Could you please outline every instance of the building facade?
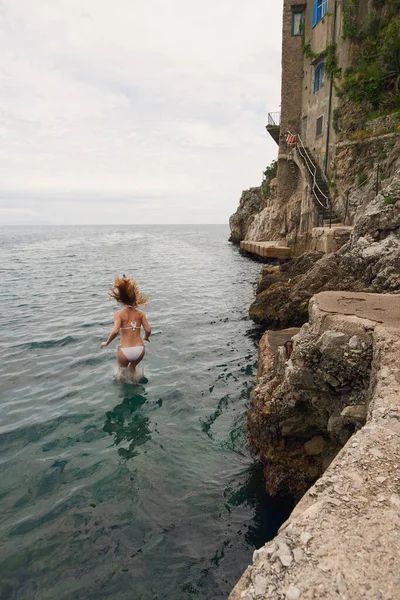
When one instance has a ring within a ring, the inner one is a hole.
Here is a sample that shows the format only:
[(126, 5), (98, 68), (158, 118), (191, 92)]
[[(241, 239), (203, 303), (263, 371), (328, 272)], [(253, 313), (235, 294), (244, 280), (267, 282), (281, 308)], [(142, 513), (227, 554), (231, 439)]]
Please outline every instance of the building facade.
[[(318, 223), (318, 195), (328, 208), (329, 203), (327, 182), (332, 169), (337, 136), (333, 126), (335, 110), (339, 103), (335, 87), (334, 70), (347, 68), (349, 52), (349, 42), (343, 39), (343, 11), (346, 0), (283, 0), (281, 110), (279, 128), (266, 126), (279, 145), (278, 160), (278, 194), (284, 203), (296, 193), (301, 201), (299, 232), (305, 233)], [(309, 157), (303, 164), (294, 159), (298, 153), (292, 153), (287, 135), (295, 137), (297, 146), (301, 143)], [(312, 162), (319, 171), (319, 183), (310, 181), (310, 170), (308, 162)], [(370, 0), (365, 0), (367, 12)], [(315, 185), (320, 191), (315, 195)]]

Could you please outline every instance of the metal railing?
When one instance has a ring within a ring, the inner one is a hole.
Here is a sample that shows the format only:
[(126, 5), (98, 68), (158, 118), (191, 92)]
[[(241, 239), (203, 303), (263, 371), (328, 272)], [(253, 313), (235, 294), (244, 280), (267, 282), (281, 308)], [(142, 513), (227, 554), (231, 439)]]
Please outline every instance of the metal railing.
[(271, 113), (268, 113), (268, 126), (279, 126), (280, 124), (280, 117), (281, 113), (279, 112), (275, 112)]
[[(332, 215), (332, 203), (330, 199), (320, 188), (316, 179), (317, 173), (317, 168), (307, 151), (306, 147), (305, 147), (299, 134), (293, 134), (288, 131), (287, 136), (291, 136), (295, 141), (295, 146), (299, 155), (300, 155), (312, 178), (312, 190), (314, 197), (323, 210), (323, 221), (325, 211), (329, 211), (329, 221), (330, 219), (329, 227), (331, 227)], [(318, 198), (317, 190), (320, 195)]]

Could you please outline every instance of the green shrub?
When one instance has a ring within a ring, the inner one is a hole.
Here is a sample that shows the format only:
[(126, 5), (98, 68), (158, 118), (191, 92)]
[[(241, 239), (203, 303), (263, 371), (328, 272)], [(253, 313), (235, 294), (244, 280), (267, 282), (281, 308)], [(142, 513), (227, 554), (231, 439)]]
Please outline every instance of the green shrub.
[(335, 108), (333, 111), (332, 116), (332, 126), (336, 134), (337, 133), (339, 132), (339, 126), (340, 110), (339, 108)]
[(278, 165), (278, 160), (273, 160), (270, 165), (266, 167), (265, 171), (263, 173), (266, 179), (270, 181), (274, 178), (276, 177)]
[(365, 171), (360, 171), (362, 172), (358, 175), (357, 184), (357, 185), (361, 187), (361, 186), (365, 185), (368, 180), (368, 177)]
[(335, 78), (341, 76), (341, 69), (338, 65), (336, 51), (336, 45), (337, 44), (333, 43), (329, 45), (325, 48), (326, 57), (324, 63), (324, 70), (326, 74)]
[(261, 185), (262, 190), (265, 196), (269, 196), (271, 191), (271, 181), (276, 177), (278, 166), (278, 161), (274, 159), (269, 166), (267, 166), (263, 173), (265, 178)]
[(349, 38), (352, 42), (350, 53), (350, 67), (345, 71), (341, 89), (341, 95), (356, 103), (367, 103), (370, 110), (380, 110), (385, 113), (400, 107), (400, 0), (375, 0), (373, 9), (363, 21), (357, 26), (357, 0), (348, 0), (343, 9), (343, 37)]
[(383, 198), (385, 199), (384, 200), (385, 204), (390, 205), (394, 205), (398, 200), (398, 198), (397, 197), (387, 196)]
[(355, 2), (351, 0), (347, 0), (343, 8), (343, 25), (342, 29), (343, 33), (342, 35), (343, 39), (348, 39), (352, 40), (356, 39), (357, 34), (356, 19), (356, 10), (357, 6)]

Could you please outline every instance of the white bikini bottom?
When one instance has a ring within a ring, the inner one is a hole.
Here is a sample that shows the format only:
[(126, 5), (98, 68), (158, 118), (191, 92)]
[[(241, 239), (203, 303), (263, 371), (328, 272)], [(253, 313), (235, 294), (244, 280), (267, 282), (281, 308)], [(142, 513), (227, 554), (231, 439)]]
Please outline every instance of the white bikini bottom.
[(128, 361), (132, 362), (137, 360), (144, 355), (145, 350), (145, 346), (133, 346), (135, 347), (130, 347), (120, 348), (123, 353), (127, 359)]

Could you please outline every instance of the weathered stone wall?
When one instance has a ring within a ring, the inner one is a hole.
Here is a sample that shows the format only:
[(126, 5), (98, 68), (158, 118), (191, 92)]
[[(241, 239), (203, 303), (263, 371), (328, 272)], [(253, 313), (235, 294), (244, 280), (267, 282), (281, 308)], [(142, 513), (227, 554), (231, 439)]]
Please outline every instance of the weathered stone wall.
[[(286, 134), (288, 130), (297, 132), (300, 123), (303, 68), (303, 57), (301, 49), (301, 36), (292, 36), (292, 9), (304, 3), (297, 0), (284, 0), (283, 9), (282, 40), (282, 67), (281, 90), (281, 136), (279, 148), (279, 154), (286, 154)], [(278, 183), (280, 181), (278, 173)], [(278, 194), (281, 196), (280, 189)]]
[(336, 251), (349, 241), (352, 229), (351, 227), (343, 227), (315, 227), (312, 231), (310, 247), (312, 251), (322, 251), (325, 255)]
[[(304, 55), (302, 91), (302, 131), (299, 130), (295, 133), (300, 133), (306, 146), (311, 149), (315, 157), (319, 159), (320, 165), (322, 165), (322, 159), (321, 154), (324, 150), (324, 145), (326, 137), (326, 122), (328, 109), (329, 93), (329, 80), (325, 73), (324, 78), (323, 87), (316, 93), (314, 93), (314, 76), (315, 68), (318, 63), (323, 61), (323, 56), (319, 59), (313, 59)], [(332, 18), (331, 14), (326, 16), (312, 29), (312, 18), (313, 2), (309, 2), (305, 12), (305, 42), (309, 44), (312, 52), (316, 54), (322, 52), (328, 45), (330, 38), (332, 26)], [(316, 134), (316, 119), (322, 115), (324, 119), (322, 134), (318, 136)]]
[[(330, 76), (325, 71), (323, 87), (314, 94), (314, 78), (315, 68), (319, 62), (324, 61), (326, 57), (323, 52), (330, 44), (335, 43), (337, 63), (343, 70), (348, 66), (350, 44), (348, 40), (343, 39), (343, 3), (337, 1), (335, 10), (335, 0), (329, 0), (328, 13), (312, 29), (312, 16), (313, 2), (308, 3), (305, 14), (305, 42), (310, 45), (311, 51), (316, 54), (322, 53), (320, 57), (315, 59), (304, 54), (302, 93), (302, 125), (299, 132), (307, 146), (316, 158), (320, 167), (324, 166), (324, 158), (328, 149), (327, 171), (330, 175), (330, 164), (334, 155), (337, 136), (332, 126), (332, 117), (334, 109), (338, 107), (340, 102), (334, 86), (331, 86)], [(316, 131), (316, 124), (317, 118), (323, 116), (323, 123), (322, 134), (317, 136)], [(329, 129), (329, 149), (327, 143), (328, 127)]]

